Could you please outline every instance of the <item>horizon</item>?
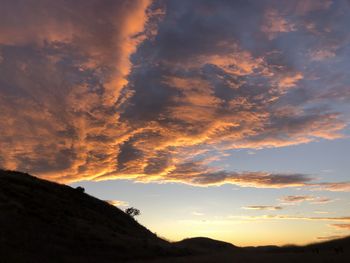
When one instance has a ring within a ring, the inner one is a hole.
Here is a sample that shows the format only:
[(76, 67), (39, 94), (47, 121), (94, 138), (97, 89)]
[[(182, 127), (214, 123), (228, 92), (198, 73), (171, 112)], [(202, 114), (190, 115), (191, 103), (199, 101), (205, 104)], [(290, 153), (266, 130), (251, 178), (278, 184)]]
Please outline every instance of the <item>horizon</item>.
[(100, 199), (109, 201), (119, 208), (136, 207), (141, 211), (138, 221), (159, 236), (172, 241), (201, 236), (224, 241), (240, 246), (286, 245), (290, 244), (303, 245), (350, 235), (350, 78), (348, 71), (350, 64), (350, 2), (345, 0), (233, 1), (120, 0), (116, 1), (80, 0), (69, 2), (58, 0), (0, 0), (0, 156), (0, 168), (23, 171), (47, 180), (85, 188), (87, 193)]

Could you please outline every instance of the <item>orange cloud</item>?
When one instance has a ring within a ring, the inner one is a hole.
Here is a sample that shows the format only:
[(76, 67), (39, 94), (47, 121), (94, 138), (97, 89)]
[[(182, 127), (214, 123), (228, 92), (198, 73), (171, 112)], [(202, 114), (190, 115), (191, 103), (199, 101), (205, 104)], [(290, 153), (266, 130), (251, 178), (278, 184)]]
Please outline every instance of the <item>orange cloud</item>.
[[(142, 39), (142, 32), (147, 21), (146, 9), (151, 2), (147, 0), (123, 1), (107, 4), (92, 0), (87, 0), (82, 4), (78, 1), (74, 3), (64, 3), (59, 1), (54, 5), (42, 0), (34, 4), (22, 3), (23, 8), (16, 9), (17, 6), (9, 3), (4, 5), (0, 12), (4, 12), (2, 16), (0, 43), (5, 60), (2, 64), (2, 70), (8, 71), (6, 84), (16, 88), (17, 96), (8, 92), (6, 88), (1, 90), (0, 97), (1, 110), (0, 125), (7, 128), (0, 138), (2, 147), (0, 151), (2, 158), (0, 165), (7, 168), (29, 171), (55, 180), (65, 178), (88, 178), (114, 169), (114, 155), (117, 148), (119, 138), (123, 138), (126, 126), (117, 124), (118, 114), (113, 105), (119, 98), (122, 87), (127, 84), (127, 79), (131, 66), (129, 59)], [(22, 19), (14, 20), (6, 14), (17, 14)], [(12, 52), (11, 48), (18, 50)]]
[(274, 39), (279, 33), (284, 33), (294, 31), (296, 30), (296, 26), (292, 23), (288, 22), (281, 14), (279, 14), (277, 10), (273, 9), (270, 9), (266, 11), (264, 24), (262, 25), (261, 29), (267, 36), (270, 40)]
[(278, 84), (281, 89), (284, 89), (296, 86), (296, 84), (299, 80), (303, 79), (303, 75), (301, 73), (297, 73), (295, 74), (290, 76), (286, 76), (281, 78)]

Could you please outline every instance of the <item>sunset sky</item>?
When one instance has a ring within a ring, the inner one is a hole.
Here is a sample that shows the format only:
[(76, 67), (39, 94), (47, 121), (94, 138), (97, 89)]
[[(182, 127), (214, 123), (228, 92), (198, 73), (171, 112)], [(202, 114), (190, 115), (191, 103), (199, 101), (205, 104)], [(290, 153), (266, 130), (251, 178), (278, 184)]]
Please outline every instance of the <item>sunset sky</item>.
[(196, 236), (206, 236), (243, 246), (292, 243), (303, 244), (350, 234), (350, 0), (140, 0), (0, 0), (0, 168), (24, 171), (49, 180), (84, 187), (89, 194), (111, 202), (123, 209), (132, 205), (142, 210), (138, 221), (160, 236), (173, 240)]

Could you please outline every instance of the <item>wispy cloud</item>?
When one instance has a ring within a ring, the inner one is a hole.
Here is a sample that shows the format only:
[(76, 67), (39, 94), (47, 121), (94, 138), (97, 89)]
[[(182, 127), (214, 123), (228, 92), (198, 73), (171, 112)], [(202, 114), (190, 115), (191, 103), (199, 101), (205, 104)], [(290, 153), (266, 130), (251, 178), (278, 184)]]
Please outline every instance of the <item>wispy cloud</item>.
[(287, 19), (282, 16), (282, 15), (278, 13), (278, 10), (274, 9), (268, 9), (265, 13), (263, 26), (262, 26), (261, 30), (265, 33), (266, 33), (269, 39), (271, 40), (275, 38), (278, 34), (283, 33), (294, 31), (296, 30), (296, 25), (292, 23), (287, 21)]
[(350, 222), (350, 216), (338, 217), (312, 217), (306, 216), (288, 215), (264, 215), (260, 216), (249, 216), (241, 217), (249, 220), (305, 220), (310, 221), (308, 220), (315, 221), (328, 221), (330, 222), (335, 221), (339, 221)]
[(329, 203), (334, 201), (334, 199), (325, 197), (316, 197), (310, 202), (313, 204), (322, 204)]
[(295, 215), (270, 214), (266, 215), (260, 215), (256, 216), (246, 215), (230, 215), (228, 216), (211, 218), (204, 220), (198, 218), (197, 220), (192, 219), (190, 220), (180, 220), (181, 223), (196, 224), (220, 225), (239, 224), (255, 222), (274, 221), (290, 221), (288, 220), (297, 221), (318, 221), (328, 223), (335, 223), (330, 226), (337, 225), (344, 225), (343, 229), (347, 227), (344, 226), (349, 224), (347, 223), (350, 222), (350, 216), (340, 217), (314, 217)]
[(325, 211), (320, 211), (318, 210), (313, 212), (316, 214), (328, 214), (331, 212)]
[(251, 206), (246, 206), (242, 207), (243, 209), (250, 210), (280, 210), (284, 208), (280, 206), (273, 206), (257, 205), (253, 205)]
[(289, 195), (291, 196), (286, 196), (281, 198), (280, 200), (281, 202), (292, 203), (300, 203), (306, 201), (313, 200), (313, 196), (305, 195)]
[(308, 202), (312, 204), (323, 204), (328, 203), (333, 201), (335, 200), (327, 197), (317, 197), (309, 195), (291, 195), (289, 196), (285, 196), (279, 199), (282, 203), (287, 204), (298, 204), (304, 202)]
[(339, 229), (350, 230), (350, 224), (332, 224), (331, 226)]
[(191, 215), (198, 216), (202, 216), (205, 214), (200, 212), (195, 211), (191, 213), (193, 214)]
[(335, 183), (325, 183), (313, 184), (315, 190), (327, 191), (342, 192), (349, 192), (350, 190), (350, 182), (337, 182)]

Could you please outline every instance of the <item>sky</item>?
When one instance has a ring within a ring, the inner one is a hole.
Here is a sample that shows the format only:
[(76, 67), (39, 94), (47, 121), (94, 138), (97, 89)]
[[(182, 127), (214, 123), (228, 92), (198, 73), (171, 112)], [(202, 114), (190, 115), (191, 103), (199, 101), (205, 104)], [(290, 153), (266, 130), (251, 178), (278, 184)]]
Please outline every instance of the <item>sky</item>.
[(142, 210), (138, 221), (160, 236), (173, 241), (195, 236), (205, 236), (227, 241), (242, 246), (276, 244), (302, 244), (350, 235), (350, 76), (348, 72), (350, 65), (350, 2), (346, 0), (260, 0), (215, 0), (75, 0), (0, 0), (0, 168), (27, 172), (42, 178), (75, 186), (83, 186), (89, 194), (110, 202), (123, 209), (131, 205)]

